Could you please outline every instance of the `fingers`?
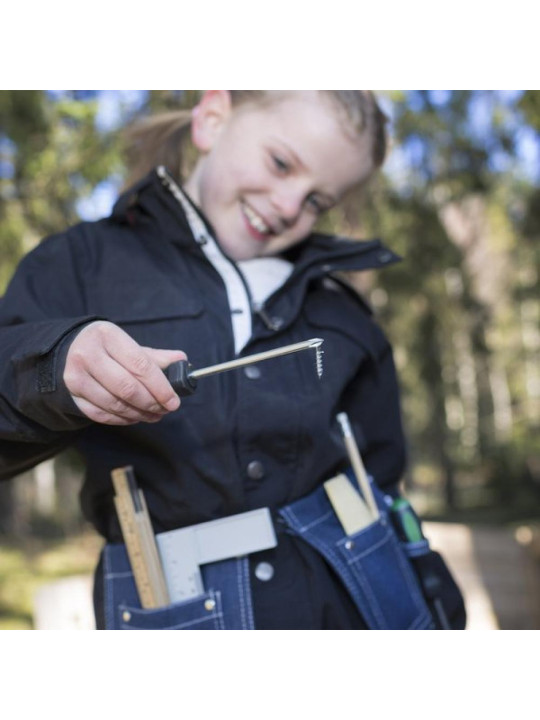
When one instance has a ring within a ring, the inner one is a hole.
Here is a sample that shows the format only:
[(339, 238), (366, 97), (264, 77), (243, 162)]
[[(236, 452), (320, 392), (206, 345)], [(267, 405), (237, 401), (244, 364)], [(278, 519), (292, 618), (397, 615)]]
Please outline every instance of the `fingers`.
[(86, 326), (75, 338), (68, 351), (64, 373), (64, 381), (76, 404), (82, 412), (96, 422), (116, 425), (131, 424), (137, 422), (156, 422), (168, 412), (176, 410), (181, 402), (161, 369), (178, 360), (187, 358), (182, 351), (158, 350), (140, 346), (119, 327), (111, 323), (99, 321)]
[[(120, 330), (120, 333), (115, 332), (117, 328), (113, 325), (114, 331), (107, 328), (104, 339), (104, 348), (107, 354), (122, 368), (124, 372), (116, 372), (115, 381), (108, 388), (114, 395), (142, 409), (149, 409), (147, 404), (151, 402), (150, 396), (167, 410), (177, 409), (179, 400), (157, 361), (165, 367), (172, 362), (179, 359), (185, 359), (185, 354), (179, 351), (171, 351), (155, 350), (138, 345), (130, 336)], [(113, 373), (113, 366), (109, 364), (108, 369)]]
[(176, 409), (179, 405), (179, 400), (161, 369), (157, 366), (142, 348), (126, 352), (124, 348), (113, 347), (111, 352), (107, 347), (108, 352), (101, 355), (99, 359), (89, 370), (91, 377), (99, 382), (105, 391), (118, 400), (120, 405), (126, 404), (145, 412), (154, 413), (163, 412)]
[(95, 422), (103, 424), (119, 426), (125, 426), (143, 422), (154, 423), (160, 421), (163, 415), (153, 416), (138, 412), (131, 417), (128, 415), (116, 415), (84, 399), (76, 396), (72, 396), (75, 403), (79, 408), (87, 417)]
[[(78, 394), (72, 394), (73, 399), (81, 411), (96, 422), (111, 424), (125, 425), (140, 422), (158, 422), (166, 413), (165, 409), (154, 402), (150, 410), (146, 411), (139, 409), (120, 399), (110, 392), (90, 375), (86, 375), (78, 383)], [(92, 398), (91, 402), (86, 398)]]

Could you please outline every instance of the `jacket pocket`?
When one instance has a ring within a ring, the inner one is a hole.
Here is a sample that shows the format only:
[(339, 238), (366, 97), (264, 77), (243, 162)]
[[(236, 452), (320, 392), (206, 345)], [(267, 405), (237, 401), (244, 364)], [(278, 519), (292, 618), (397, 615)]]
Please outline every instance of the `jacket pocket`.
[(109, 283), (90, 289), (89, 305), (96, 314), (119, 326), (141, 345), (158, 348), (182, 349), (187, 352), (194, 350), (200, 340), (200, 318), (205, 312), (203, 299), (197, 289), (192, 287), (192, 283), (187, 285), (182, 275), (172, 281), (167, 277), (152, 275), (143, 283), (136, 283), (132, 277), (123, 277), (121, 282)]
[(130, 314), (128, 310), (115, 312), (109, 319), (120, 327), (141, 346), (165, 349), (183, 350), (196, 367), (204, 364), (204, 349), (212, 346), (212, 340), (211, 329), (207, 327), (204, 316), (206, 310), (193, 299), (182, 305), (178, 304), (172, 304), (168, 306), (159, 305), (154, 307), (141, 308)]
[(221, 601), (221, 593), (211, 591), (195, 598), (156, 609), (147, 609), (120, 603), (117, 609), (117, 628), (125, 630), (216, 630), (225, 629)]

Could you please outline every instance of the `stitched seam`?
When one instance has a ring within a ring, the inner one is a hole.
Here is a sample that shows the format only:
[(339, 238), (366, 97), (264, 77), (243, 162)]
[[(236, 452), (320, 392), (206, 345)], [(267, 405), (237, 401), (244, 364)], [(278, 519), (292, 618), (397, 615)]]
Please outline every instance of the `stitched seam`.
[[(115, 627), (114, 596), (114, 583), (109, 583), (105, 582), (105, 576), (103, 582), (104, 587), (105, 623), (107, 629), (112, 629)], [(104, 555), (104, 564), (105, 574), (110, 568), (110, 556), (105, 548)]]
[(249, 560), (246, 556), (243, 563), (243, 571), (245, 576), (246, 598), (247, 607), (248, 615), (248, 620), (247, 629), (255, 629), (255, 623), (252, 600), (252, 595), (250, 573)]
[[(166, 627), (160, 629), (168, 630), (172, 630), (186, 628), (195, 625), (213, 621), (215, 626), (215, 619), (223, 613), (213, 613), (206, 615), (201, 615), (201, 616), (186, 622)], [(153, 630), (156, 628), (142, 628), (130, 624), (122, 623), (121, 625), (122, 629), (139, 630), (144, 630), (146, 629)]]
[(432, 616), (428, 613), (424, 612), (416, 619), (411, 623), (409, 629), (429, 629), (432, 625)]
[(241, 628), (244, 629), (246, 625), (246, 617), (245, 612), (246, 610), (245, 606), (243, 574), (243, 558), (236, 558), (236, 568), (237, 588), (239, 599), (239, 604)]
[[(388, 542), (390, 537), (389, 533), (386, 533), (384, 537), (375, 545), (371, 546), (364, 551), (360, 553), (356, 554), (346, 561), (348, 565), (352, 565), (359, 560), (363, 559), (371, 554), (377, 550)], [(339, 544), (343, 545), (343, 541)], [(352, 541), (354, 542), (354, 537)]]
[(225, 630), (226, 628), (224, 620), (224, 616), (222, 604), (221, 593), (220, 591), (216, 591), (215, 593), (211, 593), (212, 597), (214, 597), (218, 608), (218, 612), (214, 616), (215, 623), (216, 629)]
[(315, 520), (311, 522), (306, 525), (302, 525), (301, 521), (291, 508), (286, 508), (282, 511), (290, 514), (294, 522), (298, 527), (297, 532), (305, 532), (325, 521), (325, 520), (334, 515), (333, 509), (331, 509), (326, 513)]
[[(217, 590), (214, 594), (212, 590), (208, 594), (209, 599), (214, 599), (217, 609), (211, 612), (206, 611), (204, 614), (190, 620), (161, 628), (142, 628), (130, 623), (120, 623), (124, 629), (167, 629), (169, 630), (180, 629), (198, 624), (209, 622), (213, 623), (215, 629), (225, 629), (224, 621), (224, 616), (221, 599), (221, 593)], [(138, 611), (142, 617), (151, 617), (155, 609)], [(130, 608), (126, 606), (120, 605), (119, 610)]]
[(358, 586), (365, 596), (372, 612), (379, 625), (380, 630), (388, 627), (388, 622), (379, 603), (377, 601), (376, 597), (373, 592), (370, 584), (360, 564), (356, 568), (356, 572), (353, 576), (356, 581)]
[(104, 578), (109, 579), (119, 578), (132, 577), (133, 573), (130, 571), (123, 571), (125, 572), (113, 573), (115, 572), (108, 573), (104, 573)]

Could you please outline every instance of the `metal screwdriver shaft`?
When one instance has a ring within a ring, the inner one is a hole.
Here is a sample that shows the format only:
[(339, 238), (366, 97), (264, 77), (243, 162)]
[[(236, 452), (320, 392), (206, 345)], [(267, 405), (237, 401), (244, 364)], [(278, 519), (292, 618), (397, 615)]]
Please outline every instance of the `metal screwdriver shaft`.
[(189, 376), (196, 379), (230, 370), (247, 365), (249, 365), (273, 358), (300, 351), (310, 349), (318, 350), (324, 341), (318, 338), (314, 338), (309, 340), (285, 346), (226, 362), (189, 372)]
[(184, 396), (192, 394), (196, 391), (198, 379), (259, 362), (304, 350), (314, 350), (316, 354), (316, 364), (318, 377), (322, 376), (322, 352), (321, 347), (323, 340), (319, 338), (313, 338), (308, 340), (240, 358), (196, 370), (192, 369), (187, 361), (180, 361), (172, 364), (164, 371), (177, 395)]

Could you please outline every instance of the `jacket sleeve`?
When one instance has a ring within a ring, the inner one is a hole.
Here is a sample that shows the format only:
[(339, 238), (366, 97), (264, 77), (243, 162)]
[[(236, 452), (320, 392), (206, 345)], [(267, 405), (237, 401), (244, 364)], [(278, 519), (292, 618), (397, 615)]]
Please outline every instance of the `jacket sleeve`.
[(101, 318), (86, 313), (84, 285), (78, 268), (84, 265), (84, 243), (72, 242), (68, 232), (47, 239), (22, 260), (4, 296), (0, 301), (0, 479), (9, 478), (31, 467), (69, 445), (76, 433), (91, 423), (78, 409), (62, 381), (64, 362), (70, 343), (77, 332), (88, 323)]

